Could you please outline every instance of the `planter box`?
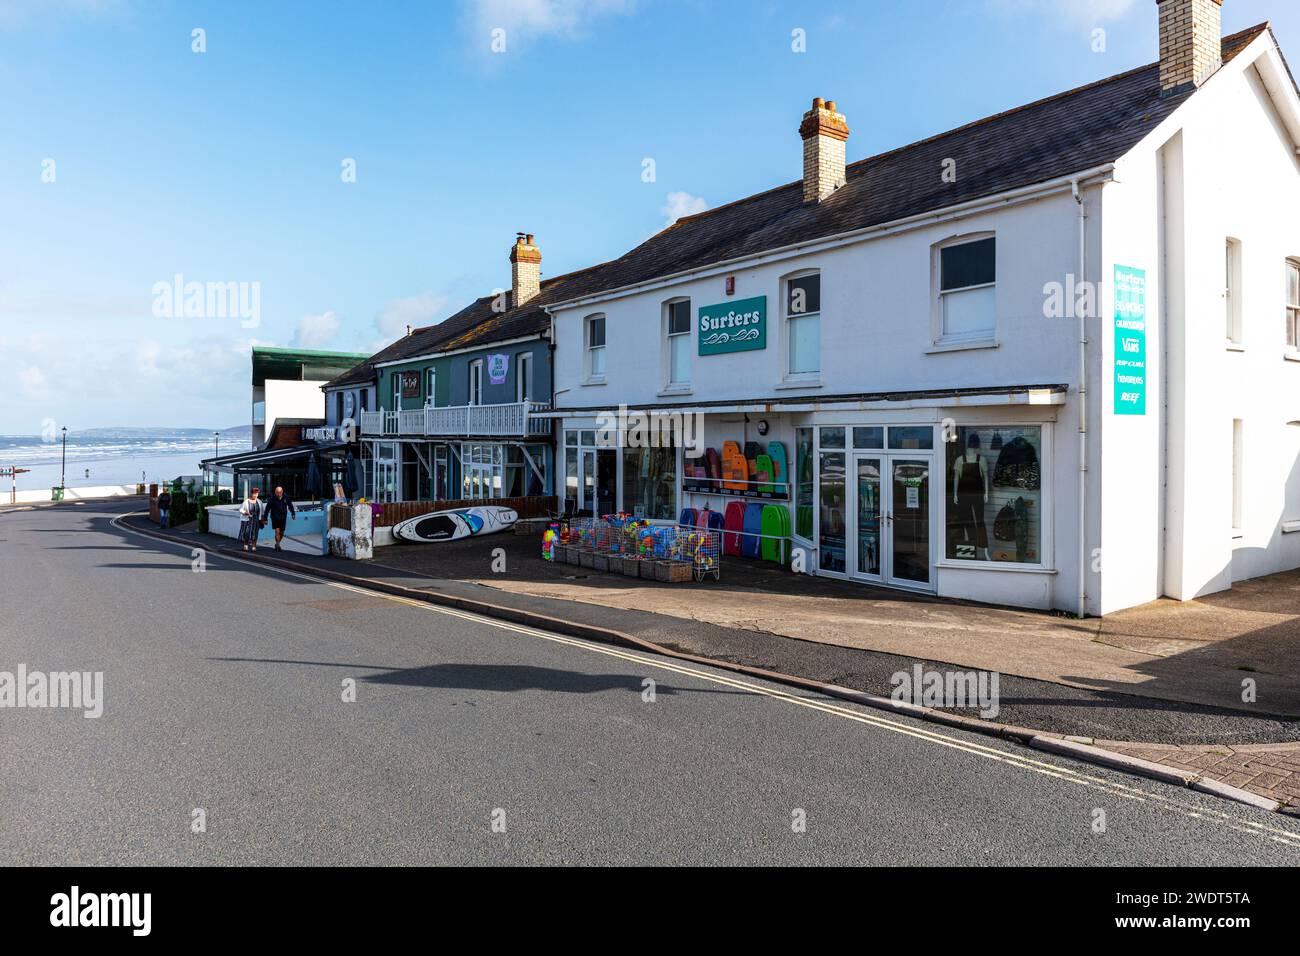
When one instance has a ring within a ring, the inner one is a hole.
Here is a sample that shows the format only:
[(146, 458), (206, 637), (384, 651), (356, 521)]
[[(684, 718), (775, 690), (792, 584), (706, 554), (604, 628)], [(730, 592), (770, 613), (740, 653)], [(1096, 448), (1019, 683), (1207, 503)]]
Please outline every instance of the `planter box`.
[(655, 577), (658, 581), (670, 583), (685, 583), (692, 580), (692, 563), (680, 561), (661, 560), (654, 562)]
[(611, 560), (613, 560), (610, 555), (603, 553), (596, 553), (593, 558), (593, 570), (600, 572), (608, 573), (610, 569)]

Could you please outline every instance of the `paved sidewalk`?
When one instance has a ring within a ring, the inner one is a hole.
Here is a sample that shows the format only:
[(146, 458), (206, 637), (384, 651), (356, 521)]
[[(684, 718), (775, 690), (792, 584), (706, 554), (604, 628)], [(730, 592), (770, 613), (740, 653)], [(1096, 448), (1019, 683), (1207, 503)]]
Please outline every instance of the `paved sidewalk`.
[[(441, 580), (459, 580), (518, 594), (648, 612), (722, 627), (943, 662), (1097, 691), (1300, 717), (1300, 571), (1249, 582), (1228, 593), (1188, 603), (1162, 601), (1099, 619), (1078, 620), (1060, 615), (945, 600), (888, 589), (793, 574), (770, 563), (730, 558), (724, 562), (723, 581), (688, 585), (666, 585), (541, 561), (536, 536), (496, 535), (488, 541), (455, 542), (427, 547), (380, 548), (375, 563)], [(491, 570), (491, 550), (503, 546), (508, 561), (504, 574)], [(1253, 681), (1254, 702), (1243, 702), (1243, 680)]]
[[(963, 622), (969, 619), (986, 644), (1013, 651), (1031, 641), (1074, 641), (1068, 660), (1080, 660), (1080, 647), (1106, 654), (1115, 649), (1098, 640), (1099, 621), (1080, 622), (1041, 614), (881, 593), (853, 598), (836, 593), (838, 582), (803, 578), (797, 580), (808, 592), (786, 620), (765, 617), (769, 595), (752, 587), (754, 575), (784, 573), (756, 565), (745, 588), (732, 585), (665, 585), (619, 578), (539, 560), (536, 537), (498, 535), (467, 548), (464, 541), (438, 546), (382, 549), (382, 563), (282, 554), (272, 559), (378, 582), (437, 593), (599, 628), (609, 628), (676, 651), (846, 687), (879, 696), (890, 697), (892, 675), (918, 664), (928, 668), (983, 667), (961, 657), (972, 645)], [(1233, 698), (1234, 708), (1099, 687), (1019, 676), (1014, 667), (991, 666), (1002, 674), (997, 722), (1090, 741), (1103, 748), (1231, 784), (1300, 807), (1300, 721), (1274, 715)], [(802, 620), (820, 620), (830, 612), (824, 605), (847, 604), (833, 613), (847, 617), (856, 609), (855, 633), (868, 635), (895, 629), (903, 608), (914, 608), (926, 625), (903, 632), (923, 635), (926, 648), (938, 648), (942, 655), (899, 654), (851, 644), (787, 637), (777, 632), (716, 624), (700, 607), (720, 599), (748, 602), (748, 618), (793, 631)], [(222, 549), (235, 542), (183, 529), (171, 534), (188, 545)], [(507, 574), (484, 577), (475, 574), (498, 546), (507, 551)], [(1183, 687), (1196, 692), (1206, 681), (1173, 681), (1166, 669), (1159, 684), (1164, 692)], [(1141, 626), (1149, 635), (1161, 634), (1158, 616), (1144, 610)], [(1188, 663), (1216, 672), (1224, 669), (1201, 660)], [(1161, 659), (1142, 654), (1143, 665), (1151, 669)], [(953, 638), (946, 647), (936, 641), (943, 633)], [(143, 529), (156, 530), (148, 522), (129, 519)], [(1245, 672), (1233, 670), (1230, 677), (1236, 685)], [(957, 710), (964, 716), (977, 717), (975, 710)], [(693, 603), (693, 613), (679, 613)]]
[(1174, 745), (1097, 740), (1094, 744), (1104, 749), (1202, 775), (1278, 801), (1294, 808), (1300, 808), (1300, 744), (1225, 745)]

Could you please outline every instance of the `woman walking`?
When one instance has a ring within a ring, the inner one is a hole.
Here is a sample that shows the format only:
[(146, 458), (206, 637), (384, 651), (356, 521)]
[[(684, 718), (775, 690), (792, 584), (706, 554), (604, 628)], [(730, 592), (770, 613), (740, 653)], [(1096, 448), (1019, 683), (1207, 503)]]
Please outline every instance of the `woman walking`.
[(258, 533), (265, 524), (265, 503), (259, 499), (260, 489), (254, 486), (250, 491), (249, 495), (242, 504), (239, 512), (241, 516), (240, 537), (244, 551), (256, 551)]

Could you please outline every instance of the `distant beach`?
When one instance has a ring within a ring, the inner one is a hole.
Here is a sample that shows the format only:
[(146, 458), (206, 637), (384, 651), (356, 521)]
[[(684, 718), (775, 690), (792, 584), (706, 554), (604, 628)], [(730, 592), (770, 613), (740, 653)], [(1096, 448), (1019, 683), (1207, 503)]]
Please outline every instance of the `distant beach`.
[[(157, 482), (183, 476), (196, 476), (200, 474), (199, 462), (214, 455), (213, 441), (137, 441), (78, 439), (69, 434), (67, 445), (66, 483), (69, 488)], [(37, 436), (0, 436), (0, 467), (14, 466), (31, 470), (17, 477), (17, 490), (49, 489), (60, 482), (62, 442), (42, 442)], [(221, 442), (220, 452), (226, 454), (247, 450), (247, 443)], [(0, 493), (7, 493), (11, 486), (11, 478), (0, 479)]]

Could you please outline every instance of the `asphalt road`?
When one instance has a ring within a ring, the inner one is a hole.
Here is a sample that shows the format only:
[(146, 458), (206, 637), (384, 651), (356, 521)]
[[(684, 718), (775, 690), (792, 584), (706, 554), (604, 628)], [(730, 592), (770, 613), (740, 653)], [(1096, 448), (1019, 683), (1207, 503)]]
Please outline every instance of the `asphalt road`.
[[(195, 572), (189, 550), (136, 536), (109, 523), (124, 506), (85, 504), (0, 512), (0, 672), (103, 671), (104, 714), (95, 720), (69, 709), (0, 708), (0, 864), (625, 864), (1300, 864), (1300, 821), (1018, 747), (704, 668), (464, 616), (215, 557)], [(344, 701), (344, 681), (355, 681), (355, 702)], [(202, 810), (206, 829), (194, 833), (195, 810)]]

